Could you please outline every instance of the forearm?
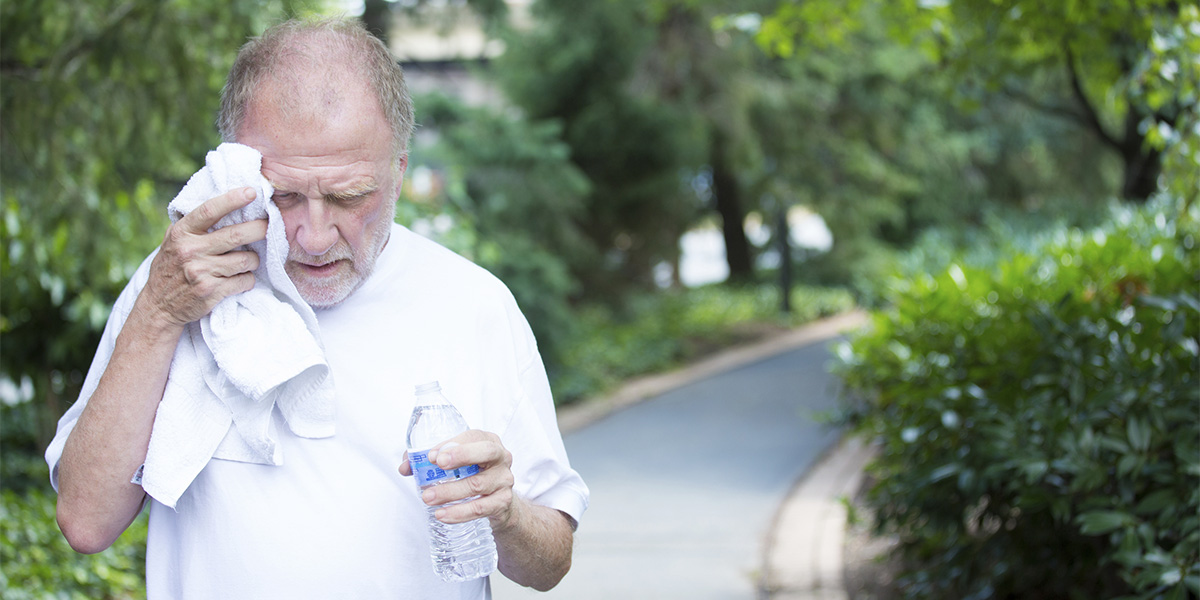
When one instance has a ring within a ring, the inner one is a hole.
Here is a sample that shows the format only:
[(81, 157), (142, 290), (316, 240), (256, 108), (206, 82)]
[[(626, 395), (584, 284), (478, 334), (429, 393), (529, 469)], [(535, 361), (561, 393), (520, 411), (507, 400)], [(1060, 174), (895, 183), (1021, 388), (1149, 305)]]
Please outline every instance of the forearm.
[(60, 528), (73, 548), (84, 553), (98, 552), (110, 546), (137, 516), (144, 498), (143, 489), (129, 480), (144, 461), (157, 407), (162, 396), (171, 361), (182, 327), (156, 325), (136, 305), (118, 338), (105, 372), (66, 442), (59, 465), (57, 515)]
[(574, 528), (570, 518), (558, 510), (531, 503), (517, 496), (514, 501), (514, 512), (506, 525), (494, 527), (499, 559), (499, 569), (506, 577), (518, 583), (544, 592), (556, 586), (571, 568)]

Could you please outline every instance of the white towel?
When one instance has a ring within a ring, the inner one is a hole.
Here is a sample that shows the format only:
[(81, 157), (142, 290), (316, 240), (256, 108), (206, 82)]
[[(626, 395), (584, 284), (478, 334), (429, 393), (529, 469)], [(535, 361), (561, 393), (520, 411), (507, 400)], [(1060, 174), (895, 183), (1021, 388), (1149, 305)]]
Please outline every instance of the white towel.
[(269, 201), (274, 190), (261, 174), (261, 154), (245, 145), (225, 143), (207, 155), (205, 167), (193, 175), (167, 209), (173, 223), (207, 200), (235, 188), (252, 187), (257, 193), (254, 201), (222, 218), (213, 229), (264, 217), (268, 220), (267, 238), (249, 245), (261, 257), (253, 290), (225, 298), (204, 318), (185, 327), (171, 365), (167, 385), (156, 415), (141, 482), (147, 494), (171, 508), (212, 457), (279, 466), (283, 459), (272, 423), (273, 408), (278, 407), (289, 429), (298, 436), (313, 438), (333, 436), (336, 409), (332, 377), (324, 356), (316, 317), (283, 269), (289, 248), (279, 208)]

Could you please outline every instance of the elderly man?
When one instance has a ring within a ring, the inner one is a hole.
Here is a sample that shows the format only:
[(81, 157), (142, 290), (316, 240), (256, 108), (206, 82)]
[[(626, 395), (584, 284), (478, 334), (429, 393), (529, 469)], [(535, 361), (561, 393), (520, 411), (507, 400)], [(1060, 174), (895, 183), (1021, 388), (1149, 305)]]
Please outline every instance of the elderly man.
[[(440, 580), (430, 567), (426, 509), (477, 496), (474, 500), (438, 509), (436, 517), (450, 524), (488, 517), (497, 543), (500, 571), (518, 583), (543, 590), (554, 587), (570, 567), (574, 526), (587, 505), (588, 489), (569, 465), (556, 427), (546, 376), (531, 333), (506, 287), (480, 268), (393, 223), (412, 126), (412, 109), (399, 68), (382, 45), (352, 21), (282, 23), (242, 48), (223, 92), (219, 120), (222, 136), (262, 153), (262, 174), (273, 188), (289, 248), (284, 268), (302, 298), (314, 309), (326, 358), (336, 385), (336, 435), (318, 440), (296, 436), (282, 426), (277, 431), (286, 460), (274, 466), (211, 458), (172, 508), (158, 502), (130, 479), (144, 463), (178, 343), (187, 325), (205, 317), (221, 299), (252, 289), (259, 256), (241, 247), (266, 237), (266, 220), (253, 220), (209, 231), (222, 217), (254, 200), (254, 191), (242, 187), (212, 198), (168, 228), (162, 245), (141, 266), (115, 305), (79, 401), (64, 416), (47, 455), (58, 496), (58, 523), (75, 550), (91, 553), (106, 549), (150, 502), (146, 584), (150, 598), (488, 598), (487, 578), (453, 585)], [(420, 492), (413, 483), (403, 446), (414, 384), (424, 383), (429, 372), (438, 372), (470, 393), (455, 399), (473, 427), (436, 459), (445, 468), (479, 464), (479, 475)]]

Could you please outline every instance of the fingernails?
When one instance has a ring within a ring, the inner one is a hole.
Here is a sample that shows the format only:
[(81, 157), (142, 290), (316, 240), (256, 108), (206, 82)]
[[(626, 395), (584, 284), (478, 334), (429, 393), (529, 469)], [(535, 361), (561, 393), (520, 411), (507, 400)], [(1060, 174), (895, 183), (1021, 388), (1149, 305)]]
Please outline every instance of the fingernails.
[(436, 496), (435, 492), (432, 490), (426, 490), (422, 492), (422, 501), (428, 504), (434, 500)]
[(243, 198), (247, 200), (253, 200), (256, 196), (254, 189), (250, 187), (245, 187), (242, 191)]
[(446, 451), (459, 445), (457, 442), (448, 442), (441, 446), (440, 450), (429, 452), (429, 460), (433, 463), (444, 469), (451, 464), (452, 454)]

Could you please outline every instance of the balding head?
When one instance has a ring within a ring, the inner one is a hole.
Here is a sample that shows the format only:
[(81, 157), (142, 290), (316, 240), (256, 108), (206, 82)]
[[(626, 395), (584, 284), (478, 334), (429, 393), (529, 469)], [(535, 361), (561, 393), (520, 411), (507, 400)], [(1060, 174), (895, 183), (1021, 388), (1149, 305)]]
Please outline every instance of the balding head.
[[(317, 125), (330, 116), (328, 112), (345, 105), (346, 95), (368, 93), (373, 95), (392, 132), (393, 163), (405, 157), (413, 126), (413, 108), (404, 81), (402, 71), (383, 44), (354, 20), (326, 19), (322, 20), (293, 20), (276, 25), (243, 46), (231, 70), (221, 96), (218, 126), (223, 140), (234, 142), (252, 104), (266, 101), (295, 120)], [(256, 94), (269, 89), (269, 94)]]

